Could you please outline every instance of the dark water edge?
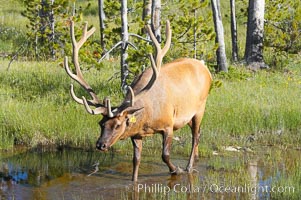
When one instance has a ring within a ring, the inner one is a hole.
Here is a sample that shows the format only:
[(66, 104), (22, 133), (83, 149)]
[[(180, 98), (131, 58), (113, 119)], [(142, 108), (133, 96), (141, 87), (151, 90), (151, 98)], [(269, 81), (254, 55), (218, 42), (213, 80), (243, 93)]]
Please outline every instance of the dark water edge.
[[(195, 172), (191, 174), (184, 174), (171, 177), (165, 164), (161, 161), (160, 154), (143, 153), (139, 173), (139, 182), (134, 184), (131, 180), (132, 166), (132, 153), (127, 154), (115, 152), (102, 153), (95, 151), (88, 151), (77, 149), (48, 149), (46, 150), (28, 150), (10, 155), (4, 152), (0, 153), (0, 200), (7, 199), (110, 199), (186, 199), (270, 199), (270, 193), (264, 190), (270, 188), (274, 180), (286, 171), (286, 163), (278, 162), (273, 165), (267, 164), (265, 156), (259, 156), (252, 153), (238, 153), (231, 156), (223, 156), (208, 158), (201, 158), (195, 165)], [(188, 156), (175, 155), (171, 157), (175, 165), (185, 167), (188, 161)]]

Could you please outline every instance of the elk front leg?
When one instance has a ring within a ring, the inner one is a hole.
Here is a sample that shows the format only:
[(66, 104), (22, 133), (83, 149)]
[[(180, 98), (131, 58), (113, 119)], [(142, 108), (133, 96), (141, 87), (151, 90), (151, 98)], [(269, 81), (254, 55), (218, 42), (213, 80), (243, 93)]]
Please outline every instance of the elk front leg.
[(132, 137), (131, 139), (133, 146), (134, 153), (133, 158), (133, 168), (132, 181), (134, 181), (136, 182), (138, 178), (138, 172), (141, 158), (142, 144), (142, 139), (137, 139)]
[(173, 131), (174, 130), (170, 129), (169, 130), (163, 133), (163, 144), (162, 159), (164, 163), (166, 163), (169, 168), (169, 170), (171, 174), (179, 174), (183, 172), (183, 170), (181, 168), (177, 167), (170, 162), (170, 150), (172, 142), (173, 136)]

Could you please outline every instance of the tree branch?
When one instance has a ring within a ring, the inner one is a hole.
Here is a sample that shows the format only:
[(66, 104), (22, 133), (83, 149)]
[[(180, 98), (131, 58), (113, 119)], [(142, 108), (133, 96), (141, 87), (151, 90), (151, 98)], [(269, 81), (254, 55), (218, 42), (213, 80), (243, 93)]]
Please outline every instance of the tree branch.
[(147, 42), (152, 42), (152, 41), (137, 34), (131, 33), (129, 33), (129, 36), (133, 36), (143, 40)]
[(98, 63), (100, 63), (106, 56), (120, 45), (124, 42), (120, 41), (108, 51), (98, 60)]

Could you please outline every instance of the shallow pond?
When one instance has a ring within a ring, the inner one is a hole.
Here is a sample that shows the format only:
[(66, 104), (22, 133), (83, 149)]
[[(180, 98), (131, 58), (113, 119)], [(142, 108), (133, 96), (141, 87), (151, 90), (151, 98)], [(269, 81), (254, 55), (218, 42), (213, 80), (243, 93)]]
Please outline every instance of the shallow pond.
[[(195, 172), (191, 174), (186, 174), (175, 176), (169, 175), (167, 166), (160, 160), (160, 154), (143, 153), (139, 173), (138, 183), (134, 184), (131, 180), (132, 167), (131, 154), (90, 152), (81, 150), (69, 149), (51, 151), (31, 150), (9, 156), (5, 152), (0, 153), (0, 199), (66, 199), (145, 199), (269, 199), (273, 180), (286, 171), (286, 163), (276, 161), (267, 162), (267, 156), (259, 156), (252, 153), (244, 153), (240, 152), (231, 156), (212, 156), (212, 158), (201, 158), (195, 165)], [(173, 156), (172, 160), (177, 166), (185, 167), (189, 156)]]

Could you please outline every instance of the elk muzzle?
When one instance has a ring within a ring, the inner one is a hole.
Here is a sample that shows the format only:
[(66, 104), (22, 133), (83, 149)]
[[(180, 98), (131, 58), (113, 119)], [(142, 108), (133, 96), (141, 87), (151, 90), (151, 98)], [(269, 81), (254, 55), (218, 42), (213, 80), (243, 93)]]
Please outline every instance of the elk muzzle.
[(120, 135), (120, 133), (118, 134), (111, 133), (109, 134), (105, 133), (101, 134), (101, 135), (97, 141), (96, 144), (96, 148), (101, 151), (108, 151), (110, 147), (116, 143), (120, 137), (122, 133), (122, 131)]
[(109, 148), (110, 147), (109, 142), (103, 141), (102, 140), (100, 137), (96, 143), (96, 148), (101, 151), (107, 151)]

